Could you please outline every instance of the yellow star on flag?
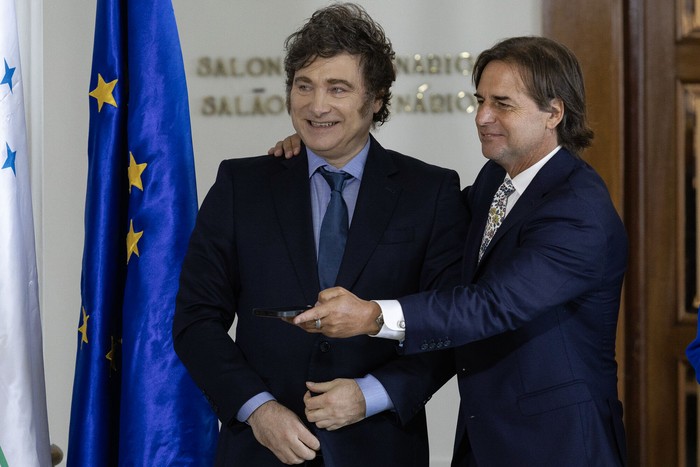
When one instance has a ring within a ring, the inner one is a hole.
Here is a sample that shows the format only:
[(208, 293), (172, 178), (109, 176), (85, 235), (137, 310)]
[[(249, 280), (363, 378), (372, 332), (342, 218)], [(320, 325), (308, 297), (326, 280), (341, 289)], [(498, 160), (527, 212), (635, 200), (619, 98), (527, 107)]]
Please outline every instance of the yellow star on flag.
[(89, 314), (88, 316), (84, 307), (82, 307), (82, 323), (78, 329), (79, 333), (82, 335), (81, 340), (81, 347), (83, 343), (88, 343), (87, 328), (87, 323), (90, 316)]
[(128, 168), (129, 188), (129, 194), (133, 185), (143, 191), (143, 186), (141, 178), (141, 174), (144, 172), (147, 167), (147, 163), (137, 164), (136, 160), (131, 152), (129, 152), (130, 159), (130, 163)]
[(110, 349), (106, 355), (105, 356), (106, 359), (109, 360), (110, 364), (110, 370), (115, 371), (117, 371), (116, 364), (116, 356), (115, 358), (116, 348), (114, 336), (110, 336), (111, 341), (111, 345)]
[(102, 107), (105, 103), (109, 104), (117, 108), (117, 104), (113, 96), (113, 91), (117, 83), (118, 79), (115, 79), (107, 84), (102, 77), (98, 72), (98, 83), (96, 88), (89, 93), (90, 96), (97, 99), (98, 107), (98, 112), (101, 112)]
[(133, 218), (130, 222), (130, 229), (127, 235), (126, 241), (127, 251), (127, 265), (131, 257), (132, 253), (134, 253), (138, 256), (140, 256), (138, 248), (138, 242), (143, 235), (143, 231), (137, 232), (134, 231)]

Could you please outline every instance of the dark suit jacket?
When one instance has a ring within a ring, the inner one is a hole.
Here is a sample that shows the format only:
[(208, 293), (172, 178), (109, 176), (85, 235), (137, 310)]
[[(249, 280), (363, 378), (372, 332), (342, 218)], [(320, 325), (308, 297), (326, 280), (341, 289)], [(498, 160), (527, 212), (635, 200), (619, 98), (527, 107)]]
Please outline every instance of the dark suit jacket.
[(499, 228), (479, 265), (476, 260), (491, 200), (506, 172), (494, 162), (487, 163), (466, 195), (471, 220), (464, 257), (462, 287), (412, 296), (401, 300), (407, 323), (405, 351), (420, 352), (445, 343), (455, 348), (461, 403), (453, 465), (469, 465), (470, 460), (480, 466), (612, 466), (624, 464), (626, 453), (621, 406), (617, 396), (615, 350), (616, 326), (627, 256), (626, 234), (603, 182), (590, 166), (564, 149), (559, 151), (538, 173)]
[[(327, 466), (428, 466), (428, 453), (424, 406), (431, 395), (455, 373), (451, 354), (399, 357), (394, 342), (365, 336), (340, 340), (314, 335), (276, 319), (253, 317), (253, 307), (315, 304), (319, 290), (312, 222), (307, 159), (305, 149), (300, 156), (288, 161), (267, 156), (223, 161), (218, 177), (202, 205), (183, 266), (174, 324), (175, 349), (197, 384), (202, 389), (223, 424), (217, 450), (217, 465), (281, 466), (272, 453), (256, 441), (249, 426), (234, 419), (239, 409), (251, 397), (266, 390), (303, 420), (305, 381), (327, 381), (337, 378), (352, 378), (371, 373), (386, 387), (397, 412), (385, 412), (336, 431), (316, 430)], [(362, 296), (389, 298), (459, 281), (461, 256), (466, 223), (457, 174), (382, 148), (373, 137), (337, 283)], [(236, 317), (237, 321), (235, 342), (226, 334)]]

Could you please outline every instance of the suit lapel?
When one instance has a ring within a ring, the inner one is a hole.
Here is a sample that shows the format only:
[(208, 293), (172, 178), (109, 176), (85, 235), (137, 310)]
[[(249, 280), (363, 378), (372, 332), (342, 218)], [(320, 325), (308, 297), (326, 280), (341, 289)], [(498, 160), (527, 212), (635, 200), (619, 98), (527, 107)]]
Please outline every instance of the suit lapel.
[(389, 177), (398, 170), (384, 148), (371, 136), (371, 145), (364, 171), (343, 260), (340, 267), (337, 283), (351, 290), (382, 237), (390, 221), (401, 191), (401, 187)]
[[(466, 189), (467, 204), (471, 210), (471, 227), (468, 232), (463, 259), (464, 262), (465, 280), (470, 281), (477, 268), (478, 262), (478, 254), (480, 247), (483, 234), (485, 229), (489, 211), (492, 200), (506, 173), (504, 169), (490, 161), (484, 169), (483, 175), (480, 175), (474, 185)], [(478, 179), (483, 176), (482, 180)]]
[(308, 173), (308, 164), (305, 149), (300, 155), (289, 160), (283, 160), (279, 162), (284, 168), (271, 174), (270, 184), (280, 228), (285, 244), (307, 304), (312, 304), (316, 303), (319, 287), (311, 212), (310, 191)]
[(554, 188), (565, 182), (571, 172), (575, 167), (577, 160), (571, 153), (564, 149), (561, 149), (542, 167), (524, 192), (518, 200), (516, 204), (506, 217), (492, 239), (484, 255), (484, 258), (488, 254), (491, 249), (512, 227), (521, 223), (523, 218), (529, 213), (538, 205), (543, 202), (547, 194)]

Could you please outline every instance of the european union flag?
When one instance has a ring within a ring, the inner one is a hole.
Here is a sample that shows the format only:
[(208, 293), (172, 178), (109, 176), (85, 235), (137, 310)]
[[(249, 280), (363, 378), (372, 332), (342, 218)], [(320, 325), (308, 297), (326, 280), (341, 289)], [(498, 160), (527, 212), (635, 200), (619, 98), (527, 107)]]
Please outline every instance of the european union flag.
[(218, 427), (215, 416), (172, 349), (171, 326), (181, 264), (197, 212), (195, 176), (186, 82), (177, 29), (171, 0), (98, 0), (90, 91), (90, 125), (88, 147), (88, 175), (78, 344), (70, 424), (68, 466), (136, 466), (211, 465)]

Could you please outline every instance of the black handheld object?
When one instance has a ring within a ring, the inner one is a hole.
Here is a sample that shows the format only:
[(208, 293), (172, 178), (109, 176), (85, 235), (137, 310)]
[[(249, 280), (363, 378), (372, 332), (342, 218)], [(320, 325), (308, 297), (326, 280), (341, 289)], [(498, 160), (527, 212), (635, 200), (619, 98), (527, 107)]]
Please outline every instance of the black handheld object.
[(262, 307), (253, 309), (253, 313), (255, 316), (281, 318), (291, 318), (296, 316), (311, 308), (311, 305), (299, 305), (297, 306), (271, 307)]

